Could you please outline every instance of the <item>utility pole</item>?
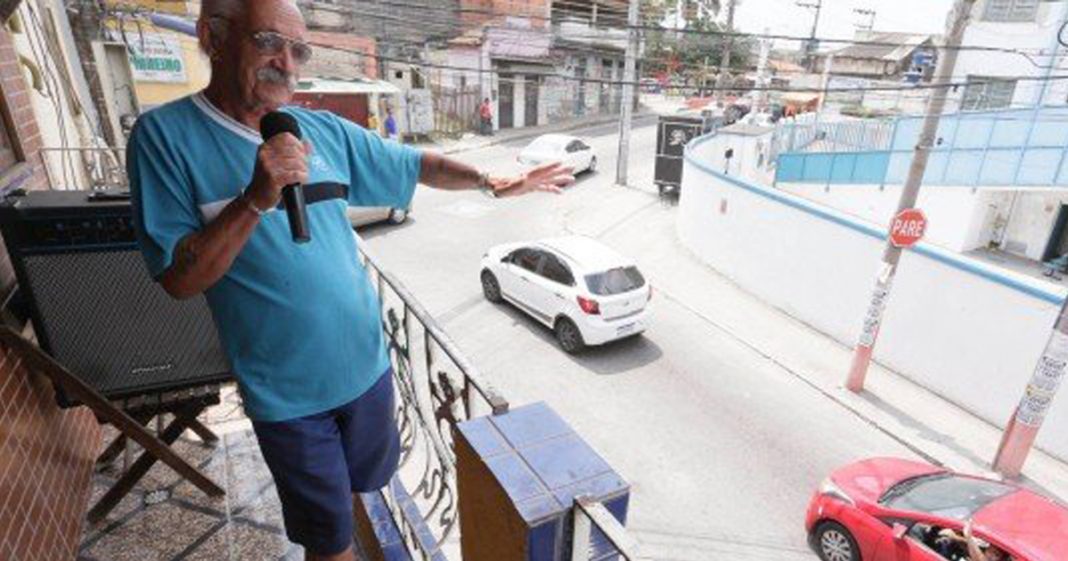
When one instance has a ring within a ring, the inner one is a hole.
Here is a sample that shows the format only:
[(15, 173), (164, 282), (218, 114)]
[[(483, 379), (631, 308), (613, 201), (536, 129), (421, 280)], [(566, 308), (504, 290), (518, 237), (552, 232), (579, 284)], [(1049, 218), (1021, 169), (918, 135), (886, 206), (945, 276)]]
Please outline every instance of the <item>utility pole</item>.
[[(1008, 423), (993, 463), (993, 469), (1007, 477), (1015, 478), (1020, 475), (1049, 408), (1065, 375), (1065, 369), (1068, 364), (1068, 299), (1062, 307), (1044, 351), (1036, 366), (1031, 379), (1019, 404)], [(1045, 79), (1036, 93), (1028, 137), (1032, 133), (1048, 91), (1049, 79), (1058, 63), (1062, 44), (1060, 34), (1052, 40), (1050, 61), (1045, 70)], [(1068, 2), (1063, 7), (1061, 26), (1068, 26)], [(1013, 207), (1016, 201), (1014, 196)]]
[(874, 24), (876, 16), (876, 11), (873, 9), (864, 9), (858, 8), (853, 10), (854, 13), (863, 17), (867, 15), (868, 19), (867, 24), (855, 24), (855, 28), (872, 32), (874, 28)]
[[(896, 216), (903, 211), (914, 207), (947, 98), (963, 35), (974, 4), (976, 0), (956, 0), (948, 25), (946, 46), (939, 61), (920, 136), (914, 150), (914, 154), (898, 205)], [(861, 334), (855, 348), (853, 360), (845, 387), (854, 392), (862, 391), (883, 315), (902, 250), (891, 242), (888, 236), (880, 270)]]
[(623, 98), (621, 104), (619, 152), (617, 162), (616, 184), (626, 186), (627, 182), (628, 162), (631, 127), (631, 122), (635, 97), (636, 71), (636, 61), (639, 38), (638, 30), (639, 16), (639, 0), (630, 0), (628, 12), (628, 26), (629, 40), (626, 48), (623, 85)]
[(814, 71), (815, 52), (817, 49), (817, 43), (816, 39), (819, 20), (822, 8), (822, 0), (817, 0), (813, 1), (799, 1), (795, 4), (800, 7), (814, 10), (814, 18), (809, 40), (805, 47), (805, 66), (810, 71)]
[(1064, 377), (1068, 358), (1068, 300), (1066, 300), (1060, 311), (1052, 332), (1042, 355), (1039, 359), (1025, 393), (1008, 424), (993, 463), (993, 469), (1007, 477), (1014, 478), (1019, 476), (1051, 404)]
[[(733, 35), (728, 35), (724, 37), (724, 41), (719, 72), (716, 83), (717, 97), (718, 104), (722, 106), (724, 99), (724, 90), (726, 83), (726, 76), (729, 68), (731, 51), (733, 44)], [(736, 0), (727, 0), (727, 16), (726, 31), (731, 34), (734, 30), (733, 25), (736, 4)]]

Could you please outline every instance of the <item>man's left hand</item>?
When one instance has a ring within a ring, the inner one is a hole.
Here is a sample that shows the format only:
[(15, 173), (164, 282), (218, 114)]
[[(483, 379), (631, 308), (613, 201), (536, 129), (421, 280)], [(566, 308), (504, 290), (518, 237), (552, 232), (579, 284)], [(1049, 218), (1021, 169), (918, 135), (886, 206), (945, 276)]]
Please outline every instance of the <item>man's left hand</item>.
[(489, 178), (489, 184), (495, 196), (500, 197), (507, 197), (518, 196), (533, 192), (541, 192), (562, 193), (562, 189), (574, 183), (573, 168), (566, 167), (561, 163), (555, 162), (538, 166), (516, 177), (504, 178)]

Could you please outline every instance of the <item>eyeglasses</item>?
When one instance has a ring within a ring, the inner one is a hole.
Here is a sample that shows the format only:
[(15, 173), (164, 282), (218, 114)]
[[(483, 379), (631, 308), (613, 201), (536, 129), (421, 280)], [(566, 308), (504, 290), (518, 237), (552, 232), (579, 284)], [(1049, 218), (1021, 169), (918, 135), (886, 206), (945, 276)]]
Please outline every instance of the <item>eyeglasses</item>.
[(304, 65), (312, 58), (313, 50), (309, 44), (303, 41), (290, 38), (280, 33), (272, 31), (261, 31), (251, 35), (252, 42), (261, 55), (276, 56), (282, 53), (287, 46), (290, 54), (297, 65)]

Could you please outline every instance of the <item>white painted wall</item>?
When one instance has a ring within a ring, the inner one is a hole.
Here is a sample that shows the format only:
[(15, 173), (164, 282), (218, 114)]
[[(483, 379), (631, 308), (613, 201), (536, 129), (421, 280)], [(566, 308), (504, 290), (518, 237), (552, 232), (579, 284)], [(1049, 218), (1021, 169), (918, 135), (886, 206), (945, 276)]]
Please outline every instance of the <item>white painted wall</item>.
[[(925, 241), (955, 252), (966, 252), (997, 242), (1001, 243), (1001, 249), (1009, 253), (1037, 261), (1041, 259), (1052, 232), (1061, 204), (1068, 204), (1068, 194), (1058, 190), (1018, 190), (1013, 204), (1013, 190), (937, 186), (921, 189), (917, 205), (929, 217)], [(876, 185), (867, 185), (779, 183), (775, 186), (780, 190), (837, 210), (878, 228), (889, 223), (895, 211), (903, 186), (890, 184), (882, 188)], [(714, 167), (720, 158), (719, 150), (709, 154)], [(999, 228), (999, 220), (1005, 224)]]
[(1068, 204), (1068, 194), (1053, 191), (1049, 192), (1023, 192), (1018, 197), (1007, 229), (1005, 247), (1007, 251), (1025, 256), (1033, 260), (1040, 260), (1045, 250), (1054, 226), (1061, 204)]
[[(924, 211), (928, 219), (928, 228), (924, 240), (953, 251), (965, 252), (987, 244), (980, 235), (983, 228), (988, 204), (987, 198), (978, 191), (965, 187), (929, 187), (921, 190), (916, 206)], [(783, 191), (797, 195), (816, 203), (836, 209), (876, 227), (882, 227), (889, 224), (896, 210), (903, 186), (899, 185), (888, 185), (881, 189), (878, 185), (848, 185), (840, 184), (824, 185), (789, 183), (780, 183), (776, 186)]]
[[(1048, 52), (1056, 43), (1056, 35), (1068, 9), (1065, 2), (1040, 2), (1036, 21), (1028, 23), (1006, 23), (982, 21), (986, 1), (979, 1), (976, 5), (962, 42), (966, 46), (984, 46), (1003, 47), (1031, 53)], [(1037, 66), (1018, 54), (1003, 52), (961, 50), (954, 74), (956, 80), (963, 80), (967, 75), (990, 76), (1043, 76), (1047, 70), (1038, 67), (1047, 64), (1050, 58), (1039, 56)], [(1035, 105), (1042, 90), (1043, 82), (1037, 80), (1017, 83), (1013, 103), (1014, 107)], [(1043, 104), (1064, 105), (1068, 100), (1068, 85), (1063, 80), (1051, 82), (1045, 92)], [(1057, 62), (1057, 67), (1051, 72), (1055, 75), (1063, 75), (1068, 68), (1068, 58), (1062, 55)], [(953, 98), (959, 104), (962, 87)]]
[[(1060, 305), (1047, 300), (1063, 298), (1065, 290), (1037, 279), (1016, 275), (926, 244), (921, 247), (958, 267), (909, 251), (903, 257), (876, 350), (876, 360), (996, 425), (1002, 427), (1014, 411), (1049, 334)], [(688, 158), (684, 171), (678, 223), (679, 238), (701, 259), (755, 295), (846, 344), (852, 345), (859, 333), (883, 247), (883, 241), (856, 230), (870, 228), (852, 216), (775, 189), (737, 180), (700, 168)], [(1052, 454), (1068, 461), (1068, 397), (1061, 396), (1053, 405), (1037, 444)], [(698, 144), (691, 152), (700, 161), (713, 158), (712, 143)], [(1003, 280), (999, 283), (959, 267), (967, 267)], [(1031, 290), (1047, 299), (1021, 290)]]
[[(480, 76), (479, 67), (483, 52), (479, 46), (471, 47), (451, 47), (445, 54), (445, 65), (450, 67), (448, 71), (442, 73), (447, 85), (454, 88), (461, 88), (461, 77), (469, 88), (479, 84)], [(489, 69), (489, 65), (484, 58), (482, 68)], [(472, 70), (455, 70), (459, 68)]]

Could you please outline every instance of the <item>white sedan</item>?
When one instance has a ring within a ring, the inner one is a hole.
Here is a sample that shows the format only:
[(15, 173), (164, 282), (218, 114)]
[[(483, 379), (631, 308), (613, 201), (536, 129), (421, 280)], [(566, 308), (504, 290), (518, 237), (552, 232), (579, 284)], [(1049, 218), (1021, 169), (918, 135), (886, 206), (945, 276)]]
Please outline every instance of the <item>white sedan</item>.
[(652, 296), (652, 289), (633, 262), (595, 240), (579, 236), (571, 236), (526, 243), (515, 243), (496, 246), (487, 251), (482, 260), (480, 278), (485, 297), (492, 302), (508, 301), (529, 315), (552, 329), (562, 349), (573, 354), (590, 345), (598, 345), (642, 333), (646, 328), (647, 305)]
[(595, 172), (597, 165), (597, 158), (592, 148), (582, 140), (576, 137), (562, 134), (547, 134), (538, 137), (522, 150), (517, 159), (522, 164), (533, 166), (558, 161), (573, 169), (576, 174), (584, 171)]
[(388, 222), (395, 225), (401, 224), (406, 221), (411, 209), (406, 209), (387, 207), (373, 207), (351, 206), (346, 209), (346, 213), (350, 223), (353, 228), (357, 228), (381, 222)]

